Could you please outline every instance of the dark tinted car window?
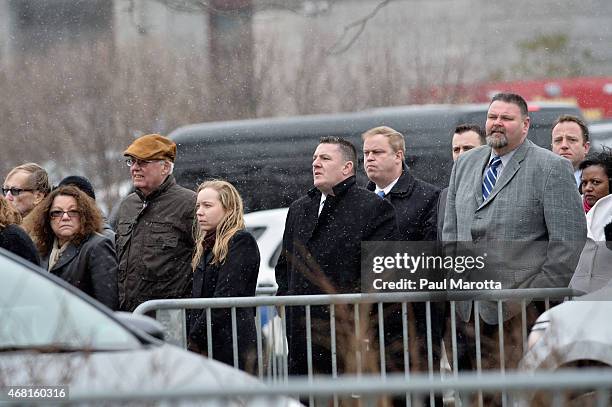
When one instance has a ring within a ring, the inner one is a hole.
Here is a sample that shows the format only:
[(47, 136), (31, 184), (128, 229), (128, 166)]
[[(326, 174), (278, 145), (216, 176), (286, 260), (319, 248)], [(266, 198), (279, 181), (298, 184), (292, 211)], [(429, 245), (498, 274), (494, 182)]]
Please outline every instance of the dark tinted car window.
[[(288, 206), (312, 187), (312, 175), (311, 164), (312, 154), (321, 136), (341, 136), (353, 142), (358, 151), (359, 163), (356, 176), (358, 183), (365, 186), (368, 180), (363, 169), (361, 134), (371, 128), (383, 125), (390, 126), (404, 134), (406, 141), (406, 163), (414, 176), (442, 188), (447, 186), (452, 168), (451, 147), (451, 131), (460, 123), (476, 123), (484, 127), (488, 105), (433, 105), (427, 106), (383, 108), (354, 113), (236, 121), (187, 126), (176, 130), (169, 135), (178, 143), (178, 155), (174, 172), (179, 184), (192, 189), (206, 178), (221, 178), (230, 181), (237, 187), (243, 199), (246, 212), (284, 207)], [(555, 107), (549, 106), (530, 113), (532, 119), (529, 137), (538, 145), (549, 148), (551, 125), (560, 114), (580, 114), (579, 109), (569, 106)]]

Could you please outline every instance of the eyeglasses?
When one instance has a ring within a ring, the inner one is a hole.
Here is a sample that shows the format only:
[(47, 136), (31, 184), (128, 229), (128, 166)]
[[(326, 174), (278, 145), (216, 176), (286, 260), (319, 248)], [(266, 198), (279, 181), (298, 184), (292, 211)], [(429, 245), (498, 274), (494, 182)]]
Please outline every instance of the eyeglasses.
[(77, 218), (80, 216), (80, 212), (75, 210), (65, 211), (59, 210), (49, 211), (50, 218), (54, 219), (58, 219), (62, 218), (65, 214), (67, 214), (69, 218)]
[(8, 188), (4, 187), (2, 189), (2, 194), (5, 195), (6, 195), (10, 192), (12, 196), (18, 196), (23, 192), (31, 192), (35, 190), (33, 189), (25, 189), (13, 187)]
[(125, 161), (127, 166), (131, 168), (134, 164), (138, 164), (139, 167), (145, 167), (150, 164), (156, 162), (161, 161), (159, 160), (143, 160), (132, 158), (127, 158)]

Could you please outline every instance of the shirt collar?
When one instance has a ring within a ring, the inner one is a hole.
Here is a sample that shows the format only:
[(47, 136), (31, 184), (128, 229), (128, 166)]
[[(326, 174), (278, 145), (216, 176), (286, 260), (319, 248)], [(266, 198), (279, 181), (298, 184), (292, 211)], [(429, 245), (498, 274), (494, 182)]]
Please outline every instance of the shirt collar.
[(381, 191), (383, 191), (385, 195), (388, 195), (391, 190), (399, 180), (399, 177), (394, 180), (388, 185), (384, 188), (381, 188), (377, 185), (374, 192), (377, 194)]
[[(498, 170), (498, 174), (501, 174), (501, 172), (512, 158), (515, 153), (516, 153), (517, 149), (515, 149), (501, 156), (500, 155), (501, 163)], [(490, 158), (489, 157), (489, 162), (490, 164), (492, 158), (496, 155), (493, 149), (491, 149)], [(488, 163), (487, 165), (487, 169), (489, 167)]]
[(582, 170), (578, 169), (574, 171), (574, 175), (576, 182), (577, 186), (580, 186), (581, 182), (581, 176)]
[(320, 216), (322, 209), (324, 205), (325, 200), (327, 199), (327, 195), (323, 193), (321, 193), (321, 196), (318, 211), (318, 216)]

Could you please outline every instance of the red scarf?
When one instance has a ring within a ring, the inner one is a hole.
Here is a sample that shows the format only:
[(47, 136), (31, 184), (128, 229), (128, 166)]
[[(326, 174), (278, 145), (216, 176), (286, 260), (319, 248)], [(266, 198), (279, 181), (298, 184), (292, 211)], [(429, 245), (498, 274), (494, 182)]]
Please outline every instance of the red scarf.
[(590, 206), (585, 198), (583, 198), (583, 208), (585, 212), (585, 214), (589, 212), (590, 211), (592, 207)]

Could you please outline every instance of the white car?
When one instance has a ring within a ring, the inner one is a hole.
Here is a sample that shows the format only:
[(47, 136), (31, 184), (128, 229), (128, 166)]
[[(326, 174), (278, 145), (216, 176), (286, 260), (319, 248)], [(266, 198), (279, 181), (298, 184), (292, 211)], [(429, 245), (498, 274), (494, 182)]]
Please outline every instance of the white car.
[[(527, 349), (519, 365), (519, 370), (529, 374), (538, 371), (554, 371), (565, 368), (588, 367), (612, 367), (612, 326), (609, 322), (612, 311), (612, 282), (598, 290), (558, 305), (541, 314), (534, 325), (528, 339)], [(593, 400), (597, 395), (593, 392), (589, 391), (585, 393), (577, 393), (572, 395), (574, 405), (586, 406), (595, 405)], [(534, 400), (541, 401), (533, 392), (524, 392), (513, 405), (518, 406), (533, 405)]]
[(580, 364), (591, 364), (612, 366), (612, 326), (609, 322), (609, 318), (612, 313), (612, 282), (592, 293), (577, 298), (573, 301), (568, 301), (556, 306), (541, 314), (534, 325), (528, 339), (528, 348), (520, 362), (519, 369), (526, 371), (543, 370), (555, 370), (562, 367)]
[[(85, 395), (92, 393), (114, 395), (122, 393), (164, 391), (173, 392), (194, 392), (207, 387), (223, 388), (229, 384), (240, 383), (246, 390), (260, 388), (265, 385), (254, 377), (229, 366), (168, 344), (149, 335), (142, 330), (159, 331), (158, 323), (146, 317), (123, 313), (115, 313), (64, 281), (0, 248), (0, 354), (0, 387), (17, 386), (67, 386), (71, 395)], [(228, 395), (223, 401), (224, 406), (268, 406), (283, 407), (300, 405), (296, 401), (281, 397), (266, 399)], [(185, 399), (170, 403), (143, 403), (149, 405), (191, 405), (214, 406), (221, 405), (213, 399)], [(56, 396), (67, 397), (67, 393), (60, 394), (58, 389)], [(4, 398), (0, 394), (0, 405)]]
[(257, 284), (257, 291), (258, 295), (275, 294), (277, 287), (274, 268), (280, 253), (283, 235), (288, 208), (279, 208), (270, 210), (258, 211), (245, 214), (245, 221), (247, 228), (257, 241), (259, 247), (261, 259), (258, 279)]
[[(256, 239), (259, 247), (261, 259), (257, 287), (257, 295), (274, 295), (278, 287), (275, 278), (275, 266), (280, 253), (288, 208), (258, 211), (245, 214), (245, 221), (247, 228)], [(270, 317), (276, 313), (272, 307), (263, 307), (259, 310), (262, 314), (262, 326), (268, 352), (278, 357), (286, 355), (287, 350), (281, 335), (281, 322), (279, 316)]]

